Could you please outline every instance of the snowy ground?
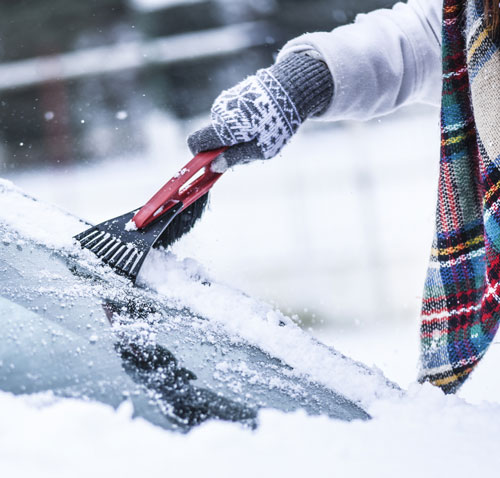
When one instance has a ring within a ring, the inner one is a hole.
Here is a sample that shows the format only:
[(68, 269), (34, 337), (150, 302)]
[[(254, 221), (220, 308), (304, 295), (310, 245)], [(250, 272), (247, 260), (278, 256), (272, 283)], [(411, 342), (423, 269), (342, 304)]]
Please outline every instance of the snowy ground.
[[(437, 174), (438, 134), (436, 111), (417, 109), (367, 124), (317, 125), (307, 127), (280, 159), (228, 172), (214, 189), (211, 209), (192, 233), (174, 248), (179, 257), (193, 257), (221, 282), (235, 286), (275, 304), (286, 313), (295, 314), (313, 334), (352, 357), (381, 369), (387, 376), (410, 390), (404, 399), (388, 398), (371, 403), (368, 410), (375, 419), (367, 423), (343, 423), (319, 417), (265, 411), (260, 418), (261, 425), (254, 433), (234, 425), (210, 422), (186, 436), (172, 435), (139, 420), (131, 420), (127, 403), (117, 412), (100, 405), (65, 400), (55, 403), (48, 397), (24, 400), (0, 393), (0, 471), (3, 476), (133, 476), (160, 471), (178, 476), (255, 476), (365, 476), (493, 476), (499, 465), (497, 431), (500, 424), (500, 387), (494, 381), (500, 351), (495, 343), (481, 366), (458, 397), (445, 397), (433, 387), (413, 385), (418, 355), (418, 311), (432, 231)], [(104, 163), (56, 171), (19, 173), (9, 178), (30, 193), (95, 222), (137, 207), (189, 158), (183, 139), (196, 124), (181, 126), (157, 116), (149, 124), (151, 151), (143, 158), (110, 160)]]
[(27, 401), (1, 394), (0, 470), (4, 477), (109, 477), (164, 476), (187, 477), (203, 476), (216, 477), (297, 477), (302, 476), (327, 477), (400, 477), (497, 476), (500, 459), (498, 453), (498, 430), (500, 426), (500, 404), (472, 406), (455, 397), (446, 397), (430, 386), (412, 388), (407, 398), (399, 401), (380, 401), (371, 411), (375, 419), (368, 422), (343, 423), (322, 417), (309, 417), (301, 413), (287, 415), (276, 412), (265, 411), (260, 415), (261, 426), (253, 432), (234, 425), (213, 422), (202, 426), (185, 436), (164, 432), (141, 420), (130, 420), (130, 407), (126, 403), (116, 412), (103, 406), (66, 400), (57, 404), (40, 408)]

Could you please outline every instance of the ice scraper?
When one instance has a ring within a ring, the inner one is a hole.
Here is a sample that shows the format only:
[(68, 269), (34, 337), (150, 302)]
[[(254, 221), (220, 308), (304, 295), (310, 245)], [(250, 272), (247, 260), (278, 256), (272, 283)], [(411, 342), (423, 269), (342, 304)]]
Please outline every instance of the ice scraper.
[(117, 272), (129, 278), (135, 283), (140, 269), (151, 248), (170, 245), (191, 229), (204, 212), (208, 199), (208, 192), (222, 174), (211, 171), (210, 165), (214, 159), (228, 148), (221, 149), (200, 153), (187, 164), (154, 195), (143, 207), (103, 222), (75, 236), (82, 246), (94, 253)]

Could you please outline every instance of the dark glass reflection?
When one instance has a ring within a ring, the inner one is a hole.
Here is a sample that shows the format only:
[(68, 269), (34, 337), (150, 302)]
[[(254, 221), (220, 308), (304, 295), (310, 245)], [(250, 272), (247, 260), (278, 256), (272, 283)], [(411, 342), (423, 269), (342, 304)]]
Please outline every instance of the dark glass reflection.
[(179, 366), (175, 356), (164, 347), (157, 345), (140, 346), (128, 340), (124, 340), (115, 346), (123, 361), (123, 367), (127, 374), (137, 383), (143, 385), (156, 394), (155, 398), (163, 401), (170, 406), (173, 416), (178, 419), (180, 425), (194, 426), (210, 419), (217, 419), (236, 422), (242, 422), (255, 427), (256, 411), (226, 399), (209, 390), (194, 386), (190, 382), (197, 378), (191, 371)]

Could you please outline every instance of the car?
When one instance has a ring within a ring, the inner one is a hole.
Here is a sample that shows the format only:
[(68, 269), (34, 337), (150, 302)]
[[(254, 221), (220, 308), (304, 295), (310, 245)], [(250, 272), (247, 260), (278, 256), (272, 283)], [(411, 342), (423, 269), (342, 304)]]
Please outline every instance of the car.
[[(305, 368), (289, 363), (260, 346), (202, 315), (187, 304), (174, 301), (150, 287), (138, 287), (100, 263), (90, 252), (82, 249), (71, 238), (78, 228), (85, 229), (89, 225), (66, 213), (27, 196), (5, 180), (0, 182), (0, 389), (17, 395), (50, 392), (57, 396), (99, 401), (117, 408), (125, 399), (132, 402), (135, 415), (166, 429), (185, 431), (209, 419), (237, 422), (250, 427), (257, 426), (259, 409), (272, 408), (288, 412), (301, 409), (310, 414), (323, 414), (339, 420), (369, 419), (362, 402), (328, 386), (304, 372)], [(311, 339), (306, 352), (313, 354), (316, 347), (341, 365), (347, 388), (348, 376), (353, 376), (357, 385), (371, 391), (376, 383), (377, 393), (398, 393), (398, 388), (379, 373), (349, 359)], [(285, 341), (286, 334), (304, 334), (291, 320), (281, 319), (275, 328)], [(216, 286), (204, 277), (191, 277), (210, 295)], [(164, 251), (155, 251), (156, 255), (169, 254)]]

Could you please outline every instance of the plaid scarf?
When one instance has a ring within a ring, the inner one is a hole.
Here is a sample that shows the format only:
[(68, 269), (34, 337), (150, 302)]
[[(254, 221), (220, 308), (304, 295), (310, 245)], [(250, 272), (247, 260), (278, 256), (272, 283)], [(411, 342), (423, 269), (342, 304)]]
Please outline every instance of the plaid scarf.
[(483, 22), (483, 0), (445, 0), (442, 33), (443, 63), (443, 81), (441, 119), (441, 155), (435, 235), (423, 298), (421, 334), (421, 365), (419, 380), (432, 382), (448, 393), (454, 393), (467, 378), (489, 347), (499, 326), (500, 312), (500, 54), (498, 46), (493, 43)]

